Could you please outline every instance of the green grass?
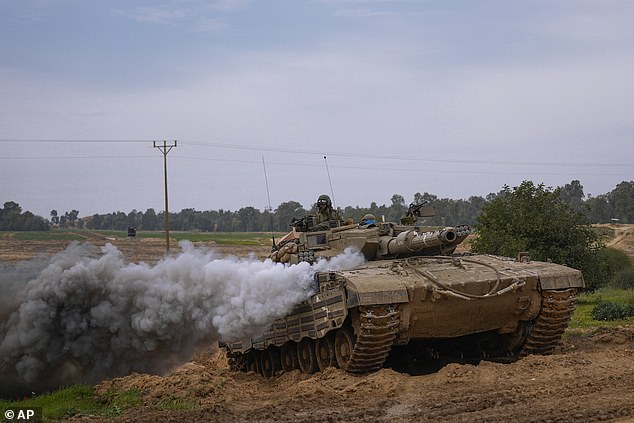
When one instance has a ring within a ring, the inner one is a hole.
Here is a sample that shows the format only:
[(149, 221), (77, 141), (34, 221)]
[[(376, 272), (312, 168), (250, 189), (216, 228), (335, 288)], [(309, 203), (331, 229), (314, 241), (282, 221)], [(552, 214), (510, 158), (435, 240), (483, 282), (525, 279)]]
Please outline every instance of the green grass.
[[(121, 392), (113, 390), (109, 391), (102, 398), (96, 395), (92, 386), (84, 385), (74, 385), (32, 398), (16, 401), (0, 400), (0, 409), (4, 410), (8, 407), (42, 407), (43, 420), (57, 420), (71, 416), (84, 415), (100, 415), (111, 417), (121, 415), (127, 410), (142, 405), (141, 391), (134, 389)], [(182, 404), (174, 403), (172, 407), (194, 406), (182, 400)]]
[[(171, 232), (170, 235), (178, 240), (189, 240), (193, 242), (204, 241), (208, 242), (212, 241), (218, 244), (235, 245), (243, 245), (247, 246), (254, 245), (271, 245), (271, 234), (269, 233), (222, 232), (214, 233), (190, 232)], [(284, 234), (275, 234), (276, 238), (280, 237)]]
[(67, 240), (71, 241), (76, 240), (80, 241), (86, 238), (75, 233), (64, 231), (24, 231), (8, 232), (2, 231), (0, 234), (0, 238), (7, 238), (24, 241), (25, 240), (45, 241), (54, 240)]
[[(271, 233), (249, 232), (192, 232), (170, 231), (170, 238), (178, 241), (187, 240), (194, 242), (214, 242), (218, 244), (231, 245), (243, 245), (247, 246), (254, 245), (271, 245)], [(161, 239), (165, 238), (165, 232), (150, 232), (140, 231), (135, 235), (140, 238), (157, 238)], [(107, 232), (101, 231), (97, 231), (100, 233), (106, 233), (110, 236), (121, 238), (127, 237), (127, 232), (119, 232), (111, 231)], [(280, 238), (283, 234), (276, 234), (276, 238)]]
[[(214, 242), (218, 244), (225, 245), (260, 246), (267, 246), (271, 244), (271, 234), (258, 232), (192, 232), (170, 231), (170, 238), (178, 241), (187, 240), (194, 242)], [(54, 229), (49, 231), (0, 231), (0, 238), (22, 240), (37, 240), (42, 241), (55, 240), (82, 241), (88, 238), (82, 235), (82, 230), (64, 229)], [(105, 237), (121, 239), (127, 238), (127, 231), (95, 230), (96, 231), (89, 231)], [(139, 231), (136, 235), (137, 238), (148, 238), (165, 239), (165, 233), (161, 231)], [(282, 233), (275, 233), (276, 240), (285, 234)]]
[(122, 392), (120, 392), (113, 390), (108, 391), (103, 399), (105, 404), (99, 411), (99, 413), (111, 417), (123, 414), (127, 410), (142, 405), (141, 392), (137, 389), (132, 389)]
[(59, 419), (74, 415), (96, 414), (103, 406), (99, 404), (95, 396), (93, 387), (85, 385), (75, 385), (70, 387), (60, 389), (54, 392), (31, 398), (17, 401), (0, 400), (0, 409), (4, 410), (8, 407), (41, 407), (44, 419)]
[(568, 333), (575, 333), (584, 332), (602, 327), (613, 327), (634, 324), (634, 315), (625, 319), (610, 321), (598, 321), (592, 319), (591, 313), (595, 306), (600, 302), (612, 302), (623, 305), (634, 304), (634, 291), (612, 288), (603, 288), (594, 292), (580, 293), (578, 297), (577, 308), (573, 315), (568, 327)]
[(158, 408), (162, 410), (192, 410), (197, 408), (197, 405), (195, 401), (178, 398), (172, 396), (168, 398), (163, 400), (158, 404)]

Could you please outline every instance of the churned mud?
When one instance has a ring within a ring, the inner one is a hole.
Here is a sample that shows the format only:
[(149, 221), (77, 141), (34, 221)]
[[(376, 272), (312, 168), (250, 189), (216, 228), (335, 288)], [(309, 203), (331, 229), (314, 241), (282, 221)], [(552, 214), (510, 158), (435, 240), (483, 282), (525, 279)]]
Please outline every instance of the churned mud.
[[(383, 422), (435, 421), (452, 422), (537, 422), (634, 421), (634, 326), (600, 331), (577, 339), (567, 339), (556, 354), (548, 356), (530, 356), (510, 364), (483, 362), (477, 365), (451, 363), (432, 374), (413, 376), (386, 369), (364, 376), (355, 376), (333, 368), (319, 374), (309, 375), (295, 371), (267, 379), (255, 374), (229, 371), (223, 352), (219, 350), (200, 354), (192, 361), (163, 376), (136, 374), (102, 382), (96, 387), (99, 393), (137, 389), (141, 394), (143, 404), (112, 420), (120, 422), (181, 421), (329, 422), (337, 421), (354, 422), (376, 421)], [(72, 421), (109, 421), (101, 416), (74, 417)], [(189, 409), (165, 410), (168, 404), (183, 404)]]

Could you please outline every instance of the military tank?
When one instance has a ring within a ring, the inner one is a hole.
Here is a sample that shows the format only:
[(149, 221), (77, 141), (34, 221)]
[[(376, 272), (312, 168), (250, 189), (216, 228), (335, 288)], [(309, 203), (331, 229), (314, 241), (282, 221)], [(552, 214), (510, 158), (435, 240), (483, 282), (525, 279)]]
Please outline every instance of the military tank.
[(577, 289), (585, 287), (581, 271), (553, 263), (533, 261), (524, 252), (513, 258), (454, 251), (470, 234), (470, 227), (465, 225), (426, 231), (417, 221), (434, 214), (433, 205), (427, 204), (411, 205), (407, 214), (399, 223), (378, 221), (367, 215), (359, 224), (344, 224), (338, 219), (330, 221), (328, 230), (312, 231), (317, 224), (313, 215), (292, 222), (293, 230), (276, 244), (271, 255), (272, 260), (291, 264), (305, 261), (310, 263), (339, 254), (349, 247), (359, 250), (367, 260), (363, 266), (347, 271), (315, 273), (315, 293), (285, 317), (277, 320), (259, 337), (245, 341), (223, 343), (232, 369), (259, 373), (266, 377), (297, 369), (310, 374), (333, 366), (358, 374), (373, 372), (384, 367), (389, 356), (401, 351), (400, 361), (453, 357), (462, 360), (488, 360), (513, 361), (529, 354), (550, 354), (556, 348), (576, 307)]

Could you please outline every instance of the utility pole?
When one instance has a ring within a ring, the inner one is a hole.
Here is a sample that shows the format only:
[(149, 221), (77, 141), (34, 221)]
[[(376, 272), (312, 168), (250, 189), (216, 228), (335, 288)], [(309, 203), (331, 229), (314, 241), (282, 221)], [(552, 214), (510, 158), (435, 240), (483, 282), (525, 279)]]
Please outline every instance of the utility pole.
[(172, 148), (177, 146), (177, 142), (175, 139), (173, 144), (169, 145), (168, 146), (167, 141), (163, 140), (161, 145), (157, 145), (156, 141), (153, 142), (153, 147), (160, 150), (164, 157), (164, 181), (165, 203), (165, 220), (166, 242), (166, 250), (169, 254), (170, 247), (169, 232), (169, 223), (168, 200), (168, 195), (167, 172), (167, 155)]

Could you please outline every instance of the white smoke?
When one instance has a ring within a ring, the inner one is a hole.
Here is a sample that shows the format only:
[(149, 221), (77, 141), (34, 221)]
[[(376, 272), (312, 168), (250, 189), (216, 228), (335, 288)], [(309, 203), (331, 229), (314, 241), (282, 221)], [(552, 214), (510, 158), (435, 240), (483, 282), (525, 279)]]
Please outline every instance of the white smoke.
[(314, 292), (314, 272), (352, 268), (363, 263), (363, 255), (349, 251), (328, 261), (323, 260), (312, 266), (307, 263), (288, 265), (249, 258), (223, 258), (208, 250), (196, 248), (189, 242), (181, 242), (182, 253), (165, 259), (154, 265), (124, 263), (121, 253), (108, 243), (99, 255), (96, 248), (85, 244), (74, 244), (48, 261), (38, 260), (0, 268), (0, 372), (6, 375), (0, 383), (0, 392), (7, 393), (17, 389), (44, 389), (67, 383), (93, 383), (102, 378), (125, 374), (131, 371), (161, 372), (188, 359), (199, 348), (210, 348), (220, 339), (247, 339), (258, 334), (276, 319), (283, 316)]

